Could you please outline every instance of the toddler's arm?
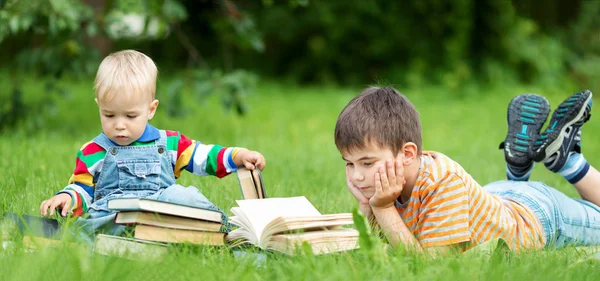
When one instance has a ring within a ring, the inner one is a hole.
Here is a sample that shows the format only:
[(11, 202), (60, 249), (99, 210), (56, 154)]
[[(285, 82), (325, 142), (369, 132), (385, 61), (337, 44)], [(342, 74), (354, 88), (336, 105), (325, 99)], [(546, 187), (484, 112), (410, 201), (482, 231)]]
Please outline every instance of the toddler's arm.
[(171, 153), (175, 176), (177, 179), (184, 169), (196, 175), (203, 176), (211, 175), (221, 178), (233, 172), (237, 171), (237, 167), (243, 165), (250, 169), (257, 168), (262, 169), (266, 164), (264, 158), (260, 153), (242, 148), (234, 147), (225, 147), (214, 144), (204, 144), (199, 141), (190, 139), (176, 131), (167, 131), (168, 145), (168, 149)]

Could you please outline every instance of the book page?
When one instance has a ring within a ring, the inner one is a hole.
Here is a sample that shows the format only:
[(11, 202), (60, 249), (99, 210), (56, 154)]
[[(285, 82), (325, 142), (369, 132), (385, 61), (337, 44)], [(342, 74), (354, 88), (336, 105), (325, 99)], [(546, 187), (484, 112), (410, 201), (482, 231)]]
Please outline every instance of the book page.
[(266, 225), (277, 217), (284, 216), (319, 216), (320, 212), (303, 196), (298, 197), (282, 198), (272, 198), (248, 200), (238, 200), (236, 201), (241, 210), (244, 212), (249, 222), (253, 226), (256, 237), (260, 238), (263, 230)]

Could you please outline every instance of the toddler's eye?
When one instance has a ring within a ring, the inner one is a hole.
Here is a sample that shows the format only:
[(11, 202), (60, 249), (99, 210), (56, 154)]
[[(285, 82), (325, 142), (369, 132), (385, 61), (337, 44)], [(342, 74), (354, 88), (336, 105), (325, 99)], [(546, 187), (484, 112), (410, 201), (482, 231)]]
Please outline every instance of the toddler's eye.
[(111, 114), (105, 114), (104, 116), (107, 118), (111, 118), (115, 116)]
[(137, 115), (127, 115), (128, 118), (133, 119), (137, 117)]

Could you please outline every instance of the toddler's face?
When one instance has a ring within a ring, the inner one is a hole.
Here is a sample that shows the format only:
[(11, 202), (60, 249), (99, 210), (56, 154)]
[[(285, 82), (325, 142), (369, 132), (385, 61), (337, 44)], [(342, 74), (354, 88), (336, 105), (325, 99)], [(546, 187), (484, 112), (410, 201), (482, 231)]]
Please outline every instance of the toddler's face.
[(375, 145), (368, 145), (363, 149), (355, 149), (349, 152), (342, 153), (342, 157), (346, 162), (346, 172), (352, 183), (356, 188), (360, 190), (365, 197), (369, 199), (375, 194), (375, 185), (374, 176), (380, 165), (385, 165), (385, 161), (389, 159), (396, 159), (397, 157), (389, 148), (381, 148)]
[(153, 116), (158, 105), (157, 99), (153, 101), (142, 95), (135, 95), (129, 96), (116, 94), (110, 102), (105, 102), (95, 99), (99, 107), (102, 129), (105, 135), (114, 142), (122, 146), (128, 145), (137, 140), (143, 133), (147, 123)]

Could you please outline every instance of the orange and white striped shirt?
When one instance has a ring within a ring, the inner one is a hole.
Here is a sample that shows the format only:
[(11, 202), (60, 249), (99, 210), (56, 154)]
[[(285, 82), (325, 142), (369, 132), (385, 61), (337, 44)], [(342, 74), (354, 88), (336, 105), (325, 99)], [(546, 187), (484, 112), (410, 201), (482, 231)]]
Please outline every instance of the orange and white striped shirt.
[(420, 170), (409, 201), (404, 204), (396, 203), (396, 208), (406, 225), (423, 247), (454, 245), (459, 251), (464, 251), (477, 245), (496, 238), (502, 238), (512, 249), (516, 250), (525, 248), (532, 249), (542, 248), (545, 244), (545, 238), (541, 224), (532, 211), (516, 201), (490, 194), (483, 189), (459, 164), (443, 154), (429, 151), (422, 154), (421, 159)]

